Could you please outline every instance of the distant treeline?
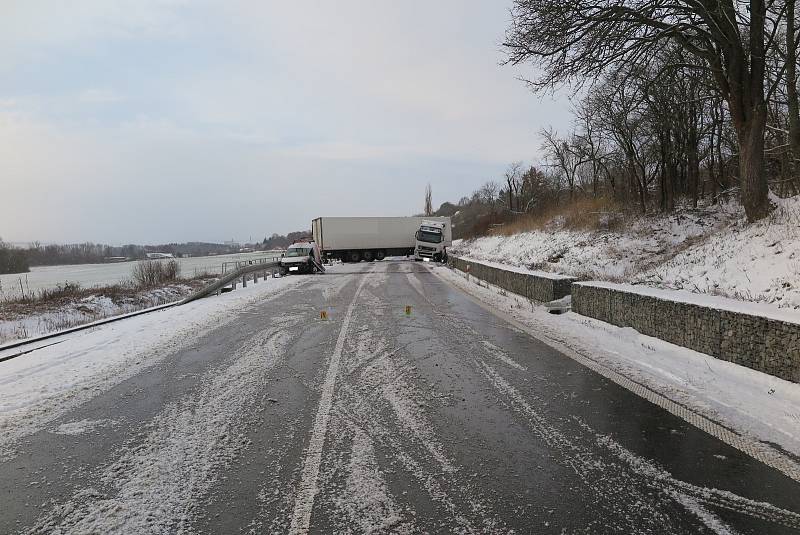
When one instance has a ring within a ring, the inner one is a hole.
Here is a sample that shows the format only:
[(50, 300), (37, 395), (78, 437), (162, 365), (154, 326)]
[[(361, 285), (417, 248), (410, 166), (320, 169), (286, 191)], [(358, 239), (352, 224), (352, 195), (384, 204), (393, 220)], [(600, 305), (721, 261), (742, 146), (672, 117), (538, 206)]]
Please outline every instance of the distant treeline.
[(299, 239), (311, 236), (311, 231), (298, 231), (294, 232), (290, 232), (285, 236), (274, 234), (268, 238), (265, 237), (261, 245), (261, 249), (266, 250), (281, 248), (285, 248), (292, 244), (295, 241)]
[[(223, 244), (203, 242), (174, 243), (155, 245), (141, 245), (131, 244), (120, 246), (112, 246), (103, 244), (87, 243), (62, 245), (56, 244), (43, 245), (37, 242), (32, 243), (27, 247), (14, 247), (0, 240), (0, 274), (29, 272), (30, 266), (40, 266), (102, 263), (122, 259), (137, 260), (146, 258), (146, 253), (157, 252), (170, 253), (177, 257), (187, 255), (192, 257), (235, 253), (242, 247), (238, 244)], [(296, 239), (310, 235), (309, 231), (290, 232), (286, 237), (276, 234), (264, 239), (261, 244), (245, 245), (250, 249), (266, 250), (287, 247)]]
[(25, 254), (23, 251), (11, 247), (0, 239), (0, 274), (21, 273), (25, 273), (29, 271), (29, 264)]
[(101, 263), (115, 258), (142, 259), (150, 252), (159, 252), (170, 253), (176, 256), (184, 255), (197, 256), (204, 256), (210, 254), (225, 254), (239, 251), (239, 247), (223, 244), (194, 242), (180, 244), (142, 245), (131, 244), (120, 246), (112, 246), (103, 244), (87, 243), (62, 245), (56, 244), (42, 245), (38, 243), (32, 243), (28, 248), (16, 249), (23, 252), (31, 266)]

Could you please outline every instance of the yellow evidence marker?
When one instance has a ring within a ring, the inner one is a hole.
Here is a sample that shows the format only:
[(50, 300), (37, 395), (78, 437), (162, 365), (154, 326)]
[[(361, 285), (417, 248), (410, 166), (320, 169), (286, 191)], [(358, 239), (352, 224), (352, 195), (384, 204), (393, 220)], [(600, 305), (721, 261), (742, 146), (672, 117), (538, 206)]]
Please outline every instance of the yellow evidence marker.
[(411, 305), (406, 305), (405, 308), (405, 315), (410, 316), (411, 314), (412, 309)]

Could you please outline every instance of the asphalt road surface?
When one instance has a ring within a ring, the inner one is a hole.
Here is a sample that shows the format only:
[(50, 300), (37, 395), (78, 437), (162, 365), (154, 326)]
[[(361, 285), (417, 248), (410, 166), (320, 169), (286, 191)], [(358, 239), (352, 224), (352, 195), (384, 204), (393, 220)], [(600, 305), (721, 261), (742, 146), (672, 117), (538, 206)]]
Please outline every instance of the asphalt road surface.
[(240, 311), (238, 321), (200, 335), (192, 344), (61, 417), (58, 423), (96, 423), (90, 432), (71, 435), (42, 431), (25, 439), (20, 455), (0, 465), (0, 533), (369, 533), (797, 533), (800, 529), (800, 485), (588, 369), (503, 320), (438, 277), (430, 264), (386, 261), (372, 264), (344, 265), (304, 280), (285, 294)]

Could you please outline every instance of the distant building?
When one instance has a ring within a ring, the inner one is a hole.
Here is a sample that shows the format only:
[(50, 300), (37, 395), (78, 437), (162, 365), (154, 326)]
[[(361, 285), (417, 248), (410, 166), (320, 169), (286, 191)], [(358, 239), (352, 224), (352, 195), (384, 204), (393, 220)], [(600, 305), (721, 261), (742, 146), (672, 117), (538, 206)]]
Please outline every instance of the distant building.
[(152, 252), (150, 253), (146, 253), (147, 260), (148, 259), (169, 259), (174, 258), (173, 254), (169, 253), (156, 252)]

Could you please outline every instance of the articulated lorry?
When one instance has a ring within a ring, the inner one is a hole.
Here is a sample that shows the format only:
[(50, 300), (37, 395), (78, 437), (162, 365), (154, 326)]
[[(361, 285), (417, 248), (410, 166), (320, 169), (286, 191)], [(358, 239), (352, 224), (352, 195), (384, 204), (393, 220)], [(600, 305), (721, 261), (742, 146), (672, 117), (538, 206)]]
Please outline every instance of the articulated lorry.
[(318, 245), (323, 259), (327, 261), (339, 259), (345, 262), (352, 262), (381, 260), (387, 256), (407, 256), (414, 255), (416, 259), (424, 259), (442, 261), (446, 258), (446, 248), (452, 244), (452, 225), (449, 217), (320, 217), (312, 221), (313, 240)]

